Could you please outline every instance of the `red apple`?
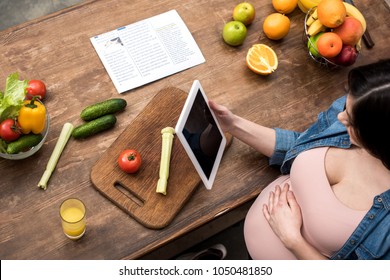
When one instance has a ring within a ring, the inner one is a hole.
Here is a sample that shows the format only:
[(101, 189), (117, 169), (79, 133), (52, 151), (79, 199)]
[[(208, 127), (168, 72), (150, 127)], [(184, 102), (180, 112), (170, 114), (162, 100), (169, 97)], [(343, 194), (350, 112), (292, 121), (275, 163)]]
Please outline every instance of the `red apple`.
[(336, 64), (338, 65), (345, 66), (349, 66), (355, 63), (356, 60), (358, 55), (356, 48), (348, 45), (344, 45), (342, 48), (341, 52), (335, 57), (331, 59), (330, 60)]
[(343, 24), (338, 27), (333, 29), (333, 32), (339, 35), (339, 36), (342, 40), (343, 44), (346, 45), (355, 46), (362, 36), (364, 32), (363, 27), (360, 21), (353, 17), (349, 17), (351, 16), (345, 18)]

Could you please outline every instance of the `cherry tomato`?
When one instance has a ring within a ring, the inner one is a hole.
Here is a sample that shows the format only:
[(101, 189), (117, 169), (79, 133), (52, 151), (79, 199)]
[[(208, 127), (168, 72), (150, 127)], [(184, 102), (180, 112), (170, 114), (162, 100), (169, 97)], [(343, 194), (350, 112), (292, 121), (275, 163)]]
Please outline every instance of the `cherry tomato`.
[(142, 162), (140, 154), (135, 150), (131, 149), (127, 149), (123, 151), (122, 151), (118, 159), (118, 164), (119, 166), (124, 172), (129, 173), (133, 173), (137, 172)]
[(18, 127), (17, 122), (13, 119), (4, 119), (0, 124), (0, 137), (4, 140), (8, 142), (14, 141), (14, 140), (18, 139), (21, 135), (20, 129)]
[(33, 96), (37, 96), (36, 95), (40, 96), (41, 101), (44, 98), (46, 94), (46, 87), (44, 83), (40, 80), (31, 80), (28, 82), (26, 99), (31, 100)]

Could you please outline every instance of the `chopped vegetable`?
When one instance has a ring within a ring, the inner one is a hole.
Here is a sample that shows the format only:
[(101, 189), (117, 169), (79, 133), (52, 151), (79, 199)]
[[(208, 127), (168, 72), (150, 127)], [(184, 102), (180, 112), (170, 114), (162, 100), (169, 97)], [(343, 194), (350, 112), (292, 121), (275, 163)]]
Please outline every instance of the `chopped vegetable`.
[(167, 186), (169, 174), (169, 170), (171, 154), (173, 139), (175, 131), (174, 128), (170, 127), (165, 127), (167, 128), (162, 129), (161, 133), (162, 135), (162, 146), (160, 166), (160, 170), (159, 175), (160, 177), (157, 184), (156, 192), (159, 193), (166, 195)]
[(46, 190), (47, 186), (47, 184), (55, 168), (64, 148), (66, 145), (71, 135), (73, 129), (73, 125), (70, 123), (65, 123), (58, 139), (56, 145), (48, 162), (47, 165), (46, 169), (37, 186), (45, 190)]

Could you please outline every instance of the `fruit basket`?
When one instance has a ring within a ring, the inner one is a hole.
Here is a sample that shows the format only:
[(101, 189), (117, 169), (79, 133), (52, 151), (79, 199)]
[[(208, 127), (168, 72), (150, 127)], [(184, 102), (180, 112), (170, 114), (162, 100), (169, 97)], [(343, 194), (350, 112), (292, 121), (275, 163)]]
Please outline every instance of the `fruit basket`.
[(14, 154), (4, 153), (0, 152), (0, 158), (2, 158), (12, 160), (19, 160), (27, 158), (31, 156), (37, 152), (42, 146), (46, 140), (49, 131), (50, 123), (50, 118), (48, 113), (46, 110), (46, 118), (45, 127), (41, 134), (42, 135), (42, 139), (38, 144), (27, 150)]
[[(304, 21), (304, 29), (303, 38), (304, 44), (307, 50), (309, 55), (314, 61), (320, 65), (333, 69), (347, 67), (355, 63), (360, 53), (360, 41), (355, 45), (350, 46), (342, 43), (340, 53), (336, 56), (331, 58), (321, 55), (319, 49), (316, 44), (320, 36), (325, 33), (334, 33), (334, 29), (323, 26), (319, 21), (316, 12), (317, 7), (312, 7), (306, 14)], [(347, 16), (352, 17), (349, 13)]]

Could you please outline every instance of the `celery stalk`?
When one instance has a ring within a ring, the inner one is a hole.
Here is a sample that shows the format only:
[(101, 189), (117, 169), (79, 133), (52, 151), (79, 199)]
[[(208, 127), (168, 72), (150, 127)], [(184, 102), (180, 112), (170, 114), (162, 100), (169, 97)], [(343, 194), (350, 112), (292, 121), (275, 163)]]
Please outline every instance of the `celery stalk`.
[(161, 133), (162, 135), (162, 145), (160, 165), (159, 178), (157, 185), (156, 192), (161, 194), (166, 195), (166, 192), (169, 174), (169, 170), (171, 154), (173, 139), (174, 132), (175, 134), (174, 128), (170, 127), (165, 127), (167, 128), (162, 129)]
[(47, 184), (54, 170), (63, 150), (67, 143), (71, 135), (73, 129), (73, 125), (70, 123), (65, 123), (63, 127), (54, 149), (47, 164), (46, 169), (37, 186), (45, 190), (46, 190), (47, 186)]

